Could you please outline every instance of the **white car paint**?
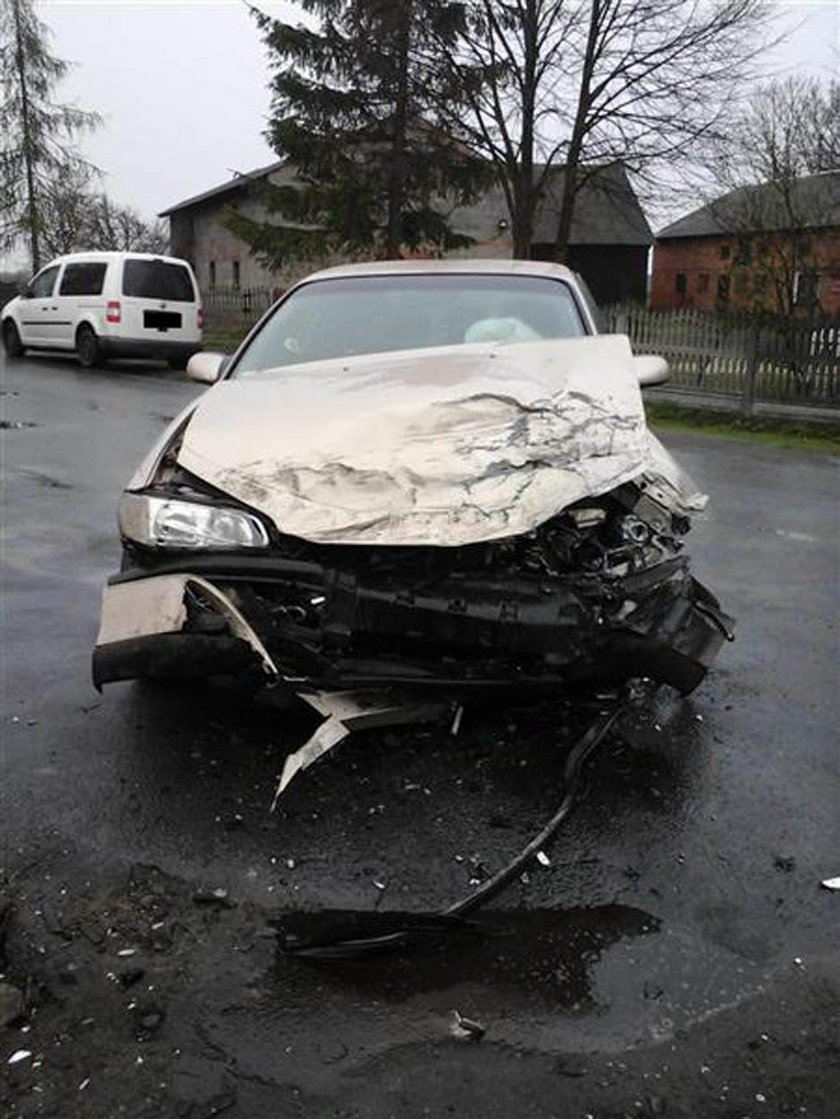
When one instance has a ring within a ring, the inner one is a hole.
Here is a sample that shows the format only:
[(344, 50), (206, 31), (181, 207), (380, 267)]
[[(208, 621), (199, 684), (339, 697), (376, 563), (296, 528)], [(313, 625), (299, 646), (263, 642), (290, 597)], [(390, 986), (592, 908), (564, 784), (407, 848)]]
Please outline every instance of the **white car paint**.
[(696, 506), (699, 497), (647, 429), (630, 343), (624, 335), (592, 335), (569, 339), (468, 344), (305, 362), (222, 381), (201, 398), (185, 429), (177, 458), (181, 467), (270, 518), (280, 532), (318, 543), (456, 546), (527, 533), (579, 499), (597, 496), (650, 470), (670, 504)]

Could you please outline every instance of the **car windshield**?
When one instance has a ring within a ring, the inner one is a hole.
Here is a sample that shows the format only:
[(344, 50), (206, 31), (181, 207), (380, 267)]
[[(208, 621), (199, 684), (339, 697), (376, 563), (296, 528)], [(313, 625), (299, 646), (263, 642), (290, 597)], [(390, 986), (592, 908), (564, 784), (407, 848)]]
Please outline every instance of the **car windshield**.
[(569, 286), (560, 281), (539, 276), (450, 274), (394, 274), (311, 281), (293, 292), (276, 310), (238, 360), (233, 375), (238, 377), (284, 365), (364, 354), (452, 345), (466, 342), (519, 341), (575, 337), (587, 333)]

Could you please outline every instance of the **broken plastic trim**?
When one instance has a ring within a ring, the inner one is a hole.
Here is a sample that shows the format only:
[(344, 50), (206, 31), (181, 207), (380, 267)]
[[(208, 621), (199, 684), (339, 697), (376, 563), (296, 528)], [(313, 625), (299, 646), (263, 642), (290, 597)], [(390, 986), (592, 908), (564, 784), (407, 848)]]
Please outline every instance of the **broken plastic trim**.
[(473, 913), (504, 890), (552, 840), (573, 807), (584, 763), (606, 736), (616, 721), (628, 708), (633, 697), (631, 690), (627, 688), (610, 707), (599, 714), (577, 741), (568, 754), (563, 773), (564, 792), (556, 811), (543, 827), (521, 851), (503, 868), (470, 894), (440, 912), (425, 914), (392, 914), (395, 927), (387, 928), (388, 913), (376, 913), (377, 931), (375, 935), (359, 936), (354, 929), (345, 933), (337, 932), (331, 941), (323, 938), (303, 944), (287, 940), (283, 948), (287, 953), (314, 959), (337, 959), (409, 947), (452, 931), (476, 928), (462, 918)]

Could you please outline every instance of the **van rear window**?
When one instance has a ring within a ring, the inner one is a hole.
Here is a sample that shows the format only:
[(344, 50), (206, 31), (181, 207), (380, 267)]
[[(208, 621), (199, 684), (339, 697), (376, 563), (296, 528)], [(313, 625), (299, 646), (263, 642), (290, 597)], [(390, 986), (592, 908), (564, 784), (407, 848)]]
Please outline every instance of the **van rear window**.
[(195, 293), (190, 273), (183, 265), (157, 260), (130, 259), (125, 261), (123, 276), (122, 292), (126, 296), (164, 300), (188, 302), (195, 302)]

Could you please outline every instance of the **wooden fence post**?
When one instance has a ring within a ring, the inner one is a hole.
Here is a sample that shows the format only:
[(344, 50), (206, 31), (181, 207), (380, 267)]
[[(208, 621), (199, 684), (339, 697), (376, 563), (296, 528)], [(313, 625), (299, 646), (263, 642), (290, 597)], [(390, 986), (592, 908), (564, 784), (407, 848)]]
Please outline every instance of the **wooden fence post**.
[(748, 344), (747, 359), (741, 401), (741, 413), (745, 418), (753, 415), (755, 397), (756, 393), (756, 380), (758, 363), (760, 332), (761, 328), (759, 319), (755, 319), (748, 328)]

